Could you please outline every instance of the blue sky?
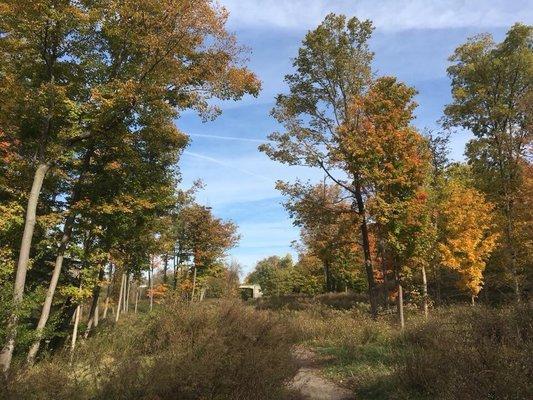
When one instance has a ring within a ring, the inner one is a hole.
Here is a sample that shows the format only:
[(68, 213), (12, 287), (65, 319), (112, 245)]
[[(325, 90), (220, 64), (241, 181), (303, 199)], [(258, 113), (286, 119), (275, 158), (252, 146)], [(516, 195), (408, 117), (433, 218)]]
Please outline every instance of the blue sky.
[[(501, 40), (510, 26), (515, 22), (533, 23), (533, 0), (285, 0), (219, 0), (230, 12), (229, 29), (237, 34), (240, 43), (251, 49), (249, 66), (262, 81), (263, 91), (257, 98), (247, 97), (240, 102), (223, 104), (223, 113), (216, 121), (204, 123), (192, 112), (185, 113), (176, 123), (181, 130), (191, 135), (191, 143), (180, 161), (183, 188), (189, 186), (194, 180), (202, 179), (206, 187), (198, 196), (199, 202), (211, 206), (217, 216), (232, 220), (239, 225), (241, 243), (228, 254), (242, 265), (244, 274), (250, 271), (258, 260), (269, 255), (294, 253), (290, 243), (300, 236), (281, 204), (283, 199), (274, 188), (275, 180), (320, 179), (320, 172), (297, 167), (288, 167), (272, 161), (256, 149), (268, 134), (280, 128), (269, 115), (276, 94), (286, 90), (283, 80), (284, 75), (291, 71), (292, 60), (307, 30), (314, 29), (330, 11), (373, 21), (376, 28), (370, 45), (375, 54), (374, 69), (378, 75), (393, 75), (418, 89), (417, 100), (419, 104), (415, 125), (420, 128), (433, 127), (441, 116), (443, 107), (450, 99), (449, 81), (446, 75), (447, 59), (454, 49), (469, 37), (482, 32), (492, 33), (497, 40)], [(457, 133), (452, 138), (452, 157), (461, 160), (468, 133)]]

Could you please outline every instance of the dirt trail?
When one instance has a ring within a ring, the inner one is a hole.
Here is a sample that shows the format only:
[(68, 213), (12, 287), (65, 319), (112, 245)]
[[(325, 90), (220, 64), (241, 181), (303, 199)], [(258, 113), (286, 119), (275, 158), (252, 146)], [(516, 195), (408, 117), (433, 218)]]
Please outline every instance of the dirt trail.
[(306, 348), (300, 347), (293, 352), (300, 367), (297, 374), (290, 383), (290, 388), (298, 392), (305, 400), (354, 400), (355, 396), (352, 392), (339, 386), (333, 382), (321, 377), (319, 367), (321, 362), (323, 362), (317, 354)]

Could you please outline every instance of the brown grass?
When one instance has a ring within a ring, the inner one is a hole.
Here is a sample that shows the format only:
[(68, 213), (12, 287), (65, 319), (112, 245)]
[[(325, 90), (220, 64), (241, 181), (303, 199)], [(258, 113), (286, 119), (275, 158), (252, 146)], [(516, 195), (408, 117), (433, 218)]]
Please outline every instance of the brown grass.
[(17, 374), (10, 383), (11, 399), (144, 399), (149, 400), (182, 399), (280, 399), (287, 395), (283, 386), (296, 372), (290, 352), (294, 336), (281, 319), (271, 313), (257, 311), (238, 302), (208, 302), (191, 306), (177, 301), (169, 301), (153, 313), (136, 318), (130, 317), (116, 327), (108, 329), (82, 344), (77, 351), (72, 366), (69, 366), (67, 355), (60, 355), (41, 362), (31, 370)]

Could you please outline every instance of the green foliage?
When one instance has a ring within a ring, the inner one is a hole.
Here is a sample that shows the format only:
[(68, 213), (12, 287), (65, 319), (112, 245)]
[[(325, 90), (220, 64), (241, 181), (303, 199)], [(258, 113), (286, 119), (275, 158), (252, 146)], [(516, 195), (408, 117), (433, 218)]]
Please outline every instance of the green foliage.
[(531, 110), (533, 71), (533, 26), (517, 23), (510, 28), (504, 40), (497, 44), (489, 34), (478, 35), (457, 48), (450, 59), (452, 63), (448, 70), (452, 83), (453, 102), (445, 108), (445, 126), (469, 129), (476, 136), (467, 144), (466, 155), (473, 172), (475, 187), (485, 193), (489, 201), (495, 204), (499, 228), (502, 239), (496, 255), (491, 261), (493, 271), (505, 271), (513, 278), (508, 280), (503, 274), (493, 274), (494, 286), (499, 288), (499, 292), (508, 291), (511, 286), (517, 299), (522, 295), (522, 283), (525, 271), (531, 267), (531, 247), (527, 245), (525, 226), (530, 225), (529, 214), (519, 207), (527, 190), (531, 164)]

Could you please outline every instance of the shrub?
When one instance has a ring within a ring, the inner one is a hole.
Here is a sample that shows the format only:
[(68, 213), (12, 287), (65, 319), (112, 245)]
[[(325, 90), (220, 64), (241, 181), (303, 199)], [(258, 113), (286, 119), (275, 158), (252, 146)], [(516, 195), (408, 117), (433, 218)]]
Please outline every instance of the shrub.
[(533, 398), (533, 370), (531, 362), (533, 358), (533, 313), (530, 307), (497, 310), (480, 307), (458, 307), (444, 311), (430, 319), (428, 323), (419, 325), (408, 330), (405, 336), (404, 366), (400, 372), (399, 381), (409, 389), (414, 389), (432, 399), (465, 399), (520, 399)]
[(71, 367), (65, 354), (44, 361), (29, 371), (18, 374), (11, 383), (11, 396), (17, 399), (188, 399), (278, 399), (285, 395), (284, 384), (295, 372), (290, 350), (294, 339), (290, 329), (277, 317), (267, 312), (260, 312), (236, 302), (206, 302), (190, 306), (179, 301), (170, 299), (151, 314), (129, 318), (113, 328), (109, 328), (79, 345)]

